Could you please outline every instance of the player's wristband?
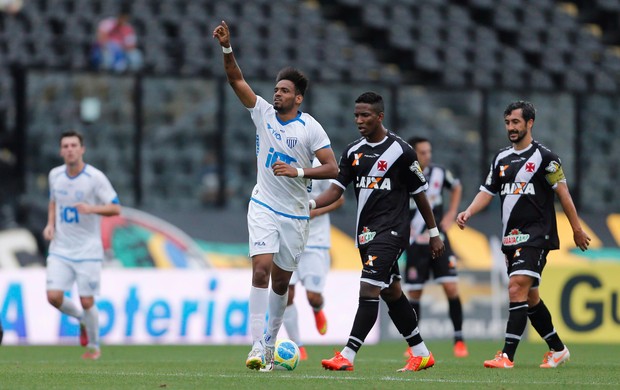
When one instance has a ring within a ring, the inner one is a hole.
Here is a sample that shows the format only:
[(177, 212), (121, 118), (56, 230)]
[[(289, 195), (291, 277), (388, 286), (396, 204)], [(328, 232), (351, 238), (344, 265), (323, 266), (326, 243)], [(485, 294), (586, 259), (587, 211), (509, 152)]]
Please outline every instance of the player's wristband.
[(438, 237), (440, 235), (437, 227), (435, 227), (428, 230), (429, 231), (429, 235), (431, 238), (434, 237)]
[(224, 54), (229, 54), (233, 52), (231, 51), (233, 51), (231, 46), (227, 47), (222, 46), (222, 50)]
[(310, 207), (311, 210), (316, 208), (316, 201), (314, 199), (310, 199), (309, 201)]
[(304, 176), (304, 169), (302, 168), (296, 168), (297, 170), (297, 177), (303, 178)]

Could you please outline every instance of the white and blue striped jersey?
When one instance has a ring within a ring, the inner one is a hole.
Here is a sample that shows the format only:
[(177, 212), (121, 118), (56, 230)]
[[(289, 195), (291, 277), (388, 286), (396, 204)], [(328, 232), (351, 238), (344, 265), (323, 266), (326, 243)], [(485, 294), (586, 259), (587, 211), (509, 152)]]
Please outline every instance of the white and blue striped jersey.
[[(326, 213), (311, 219), (309, 226), (309, 234), (306, 246), (306, 248), (323, 249), (331, 249), (331, 236), (330, 232), (331, 226), (329, 213)], [(328, 189), (331, 184), (329, 180), (312, 180), (312, 190), (310, 193), (310, 198), (315, 199), (324, 191)], [(313, 164), (313, 168), (321, 165), (319, 161), (315, 158)]]
[(102, 205), (114, 203), (119, 203), (117, 194), (107, 177), (99, 170), (87, 164), (81, 172), (75, 177), (70, 177), (67, 173), (66, 165), (59, 166), (52, 169), (49, 174), (50, 200), (55, 202), (55, 233), (49, 248), (49, 254), (64, 259), (74, 261), (101, 261), (103, 257), (103, 249), (101, 235), (101, 216), (97, 214), (79, 214), (75, 204), (84, 203), (91, 205)]
[(274, 176), (271, 166), (278, 160), (285, 162), (296, 168), (311, 168), (315, 152), (320, 149), (327, 147), (331, 147), (329, 138), (323, 128), (313, 117), (306, 113), (299, 112), (295, 118), (286, 122), (281, 122), (276, 115), (274, 107), (258, 95), (255, 107), (249, 109), (256, 129), (257, 183), (252, 193), (251, 200), (281, 215), (292, 218), (309, 219), (308, 193), (311, 179)]

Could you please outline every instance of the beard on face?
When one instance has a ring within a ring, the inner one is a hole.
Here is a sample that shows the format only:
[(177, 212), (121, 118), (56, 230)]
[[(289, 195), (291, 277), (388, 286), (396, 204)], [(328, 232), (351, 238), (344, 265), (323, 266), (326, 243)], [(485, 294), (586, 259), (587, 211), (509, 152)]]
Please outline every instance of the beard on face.
[[(513, 130), (508, 132), (508, 137), (509, 141), (513, 143), (517, 143), (521, 141), (526, 135), (527, 134), (527, 130)], [(518, 136), (516, 140), (511, 139), (511, 135), (514, 135), (512, 134), (517, 134)]]

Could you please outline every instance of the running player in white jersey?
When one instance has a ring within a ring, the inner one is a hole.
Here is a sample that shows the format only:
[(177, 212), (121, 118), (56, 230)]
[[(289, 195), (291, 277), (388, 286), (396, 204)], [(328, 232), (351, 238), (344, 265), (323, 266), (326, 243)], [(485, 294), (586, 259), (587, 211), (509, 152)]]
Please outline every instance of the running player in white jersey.
[[(60, 144), (60, 154), (64, 160), (64, 164), (52, 169), (49, 174), (50, 200), (48, 208), (48, 221), (43, 233), (45, 240), (51, 240), (47, 262), (47, 296), (49, 303), (65, 314), (77, 318), (80, 322), (80, 342), (88, 350), (81, 356), (85, 359), (98, 359), (101, 354), (99, 344), (99, 320), (94, 298), (99, 292), (103, 250), (100, 227), (101, 216), (111, 216), (120, 214), (121, 209), (117, 194), (106, 176), (99, 170), (84, 162), (83, 157), (85, 151), (82, 134), (69, 130), (61, 135)], [(81, 308), (69, 299), (64, 299), (64, 291), (71, 291), (74, 281), (77, 285)]]
[[(299, 346), (301, 360), (307, 360), (307, 353), (300, 336), (297, 309), (294, 303), (295, 291), (295, 286), (300, 280), (306, 291), (307, 299), (314, 312), (316, 328), (321, 335), (325, 335), (327, 331), (327, 320), (323, 310), (324, 302), (323, 291), (330, 266), (331, 228), (329, 213), (342, 206), (345, 197), (341, 196), (339, 200), (326, 207), (311, 210), (310, 217), (309, 237), (298, 265), (298, 269), (292, 275), (289, 287), (288, 304), (284, 316), (284, 325), (290, 339)], [(315, 198), (330, 186), (328, 180), (313, 180), (310, 198)], [(313, 167), (321, 164), (315, 157)]]
[[(292, 68), (284, 68), (278, 74), (274, 88), (273, 105), (255, 94), (244, 78), (236, 62), (230, 42), (230, 33), (227, 24), (223, 21), (213, 30), (213, 37), (217, 39), (223, 50), (224, 66), (228, 81), (241, 102), (249, 110), (256, 129), (257, 185), (253, 189), (248, 210), (249, 241), (253, 275), (249, 302), (252, 348), (246, 361), (246, 366), (251, 369), (271, 370), (273, 366), (273, 350), (286, 308), (289, 282), (303, 252), (308, 233), (309, 210), (312, 202), (308, 195), (310, 179), (328, 179), (337, 177), (338, 167), (328, 137), (321, 125), (310, 115), (300, 111), (308, 81), (302, 73)], [(266, 333), (264, 333), (265, 318), (269, 306), (269, 319)], [(322, 165), (312, 168), (312, 162), (315, 155)], [(272, 289), (268, 290), (270, 277)]]

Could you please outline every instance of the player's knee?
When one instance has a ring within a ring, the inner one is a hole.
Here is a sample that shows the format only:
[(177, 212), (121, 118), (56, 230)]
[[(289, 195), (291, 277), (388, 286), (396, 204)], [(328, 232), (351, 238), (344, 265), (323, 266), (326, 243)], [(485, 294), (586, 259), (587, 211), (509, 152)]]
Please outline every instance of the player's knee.
[(48, 291), (47, 298), (48, 302), (53, 306), (57, 308), (58, 308), (62, 305), (63, 299), (63, 295), (61, 294), (49, 293)]
[(402, 295), (402, 291), (398, 293), (390, 289), (385, 289), (381, 291), (381, 298), (386, 302), (392, 302), (397, 300)]
[(84, 310), (88, 310), (94, 306), (94, 298), (92, 297), (80, 297), (80, 301), (81, 305)]
[(255, 268), (253, 272), (252, 281), (252, 285), (256, 287), (260, 287), (265, 288), (268, 286), (269, 282), (269, 273), (266, 269), (260, 268)]
[(279, 295), (282, 295), (286, 294), (289, 290), (289, 281), (283, 278), (272, 278), (272, 288), (275, 293)]

